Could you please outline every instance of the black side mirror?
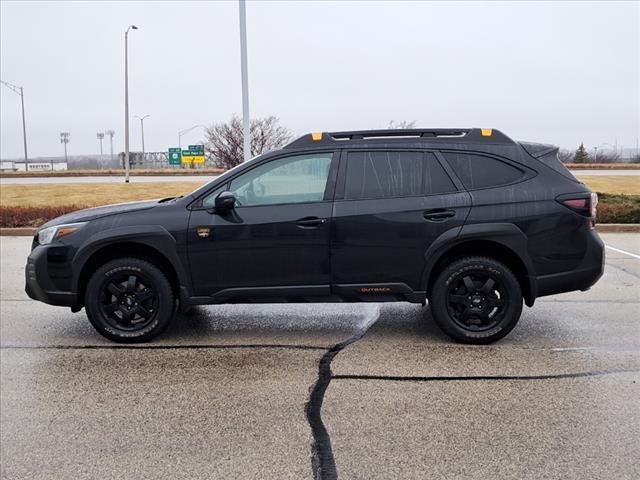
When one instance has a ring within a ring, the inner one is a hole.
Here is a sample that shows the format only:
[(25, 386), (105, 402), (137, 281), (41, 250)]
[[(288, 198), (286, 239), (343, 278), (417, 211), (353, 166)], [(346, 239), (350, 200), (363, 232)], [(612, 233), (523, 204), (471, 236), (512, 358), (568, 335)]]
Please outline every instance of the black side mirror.
[(234, 193), (230, 191), (223, 191), (216, 197), (215, 202), (215, 212), (221, 214), (228, 212), (234, 208), (236, 201), (236, 197)]

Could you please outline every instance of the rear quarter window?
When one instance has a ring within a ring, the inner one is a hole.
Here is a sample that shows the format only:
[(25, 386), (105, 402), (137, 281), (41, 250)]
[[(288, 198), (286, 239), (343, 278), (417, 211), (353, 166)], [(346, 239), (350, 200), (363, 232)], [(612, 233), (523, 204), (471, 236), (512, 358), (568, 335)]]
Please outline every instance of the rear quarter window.
[(475, 189), (495, 187), (516, 182), (524, 176), (524, 171), (516, 167), (494, 158), (482, 155), (459, 152), (442, 152), (446, 160), (467, 189)]

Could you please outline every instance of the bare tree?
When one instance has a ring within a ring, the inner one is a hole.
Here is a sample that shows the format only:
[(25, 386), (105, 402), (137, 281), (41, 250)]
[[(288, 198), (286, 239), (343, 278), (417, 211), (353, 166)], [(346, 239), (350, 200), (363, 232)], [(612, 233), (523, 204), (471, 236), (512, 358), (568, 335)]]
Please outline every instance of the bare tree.
[[(231, 168), (241, 163), (244, 157), (243, 146), (243, 128), (242, 121), (238, 116), (233, 116), (230, 121), (222, 123), (216, 123), (206, 129), (205, 133), (206, 139), (206, 149), (217, 161), (222, 168)], [(273, 116), (269, 116), (264, 118), (252, 119), (250, 123), (251, 145), (251, 157), (255, 156), (280, 147), (289, 142), (292, 137), (292, 132), (279, 124), (279, 119)]]
[(563, 149), (559, 150), (558, 155), (559, 160), (563, 163), (572, 163), (574, 159), (574, 152), (568, 150)]
[(619, 152), (613, 151), (604, 151), (598, 153), (598, 163), (618, 163), (622, 162), (622, 156)]
[(416, 121), (406, 121), (408, 120), (397, 121), (391, 120), (388, 125), (388, 129), (410, 129), (415, 128)]

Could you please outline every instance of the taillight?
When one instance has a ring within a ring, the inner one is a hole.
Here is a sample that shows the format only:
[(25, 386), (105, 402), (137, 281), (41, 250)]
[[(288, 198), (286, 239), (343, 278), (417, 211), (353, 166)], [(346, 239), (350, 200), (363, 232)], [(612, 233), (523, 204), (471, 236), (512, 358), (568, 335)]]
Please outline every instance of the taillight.
[(595, 226), (598, 198), (596, 193), (585, 194), (585, 193), (579, 194), (569, 194), (558, 196), (557, 201), (573, 211), (590, 219), (590, 228), (594, 228)]

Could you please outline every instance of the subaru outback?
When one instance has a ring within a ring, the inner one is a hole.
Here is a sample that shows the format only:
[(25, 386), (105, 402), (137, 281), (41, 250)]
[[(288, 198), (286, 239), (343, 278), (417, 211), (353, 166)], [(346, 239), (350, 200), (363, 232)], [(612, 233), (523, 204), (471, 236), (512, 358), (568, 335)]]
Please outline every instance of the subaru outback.
[(31, 298), (77, 311), (84, 307), (89, 321), (102, 335), (116, 342), (140, 342), (150, 340), (165, 330), (178, 311), (205, 304), (297, 302), (409, 302), (429, 305), (434, 320), (449, 337), (466, 343), (488, 343), (506, 336), (518, 322), (523, 304), (532, 307), (537, 297), (590, 288), (603, 274), (604, 245), (594, 229), (597, 197), (559, 162), (557, 146), (515, 141), (496, 129), (466, 129), (415, 129), (314, 133), (303, 136), (279, 150), (263, 154), (232, 169), (186, 196), (86, 209), (56, 218), (42, 226), (36, 233), (26, 267), (26, 292)]

